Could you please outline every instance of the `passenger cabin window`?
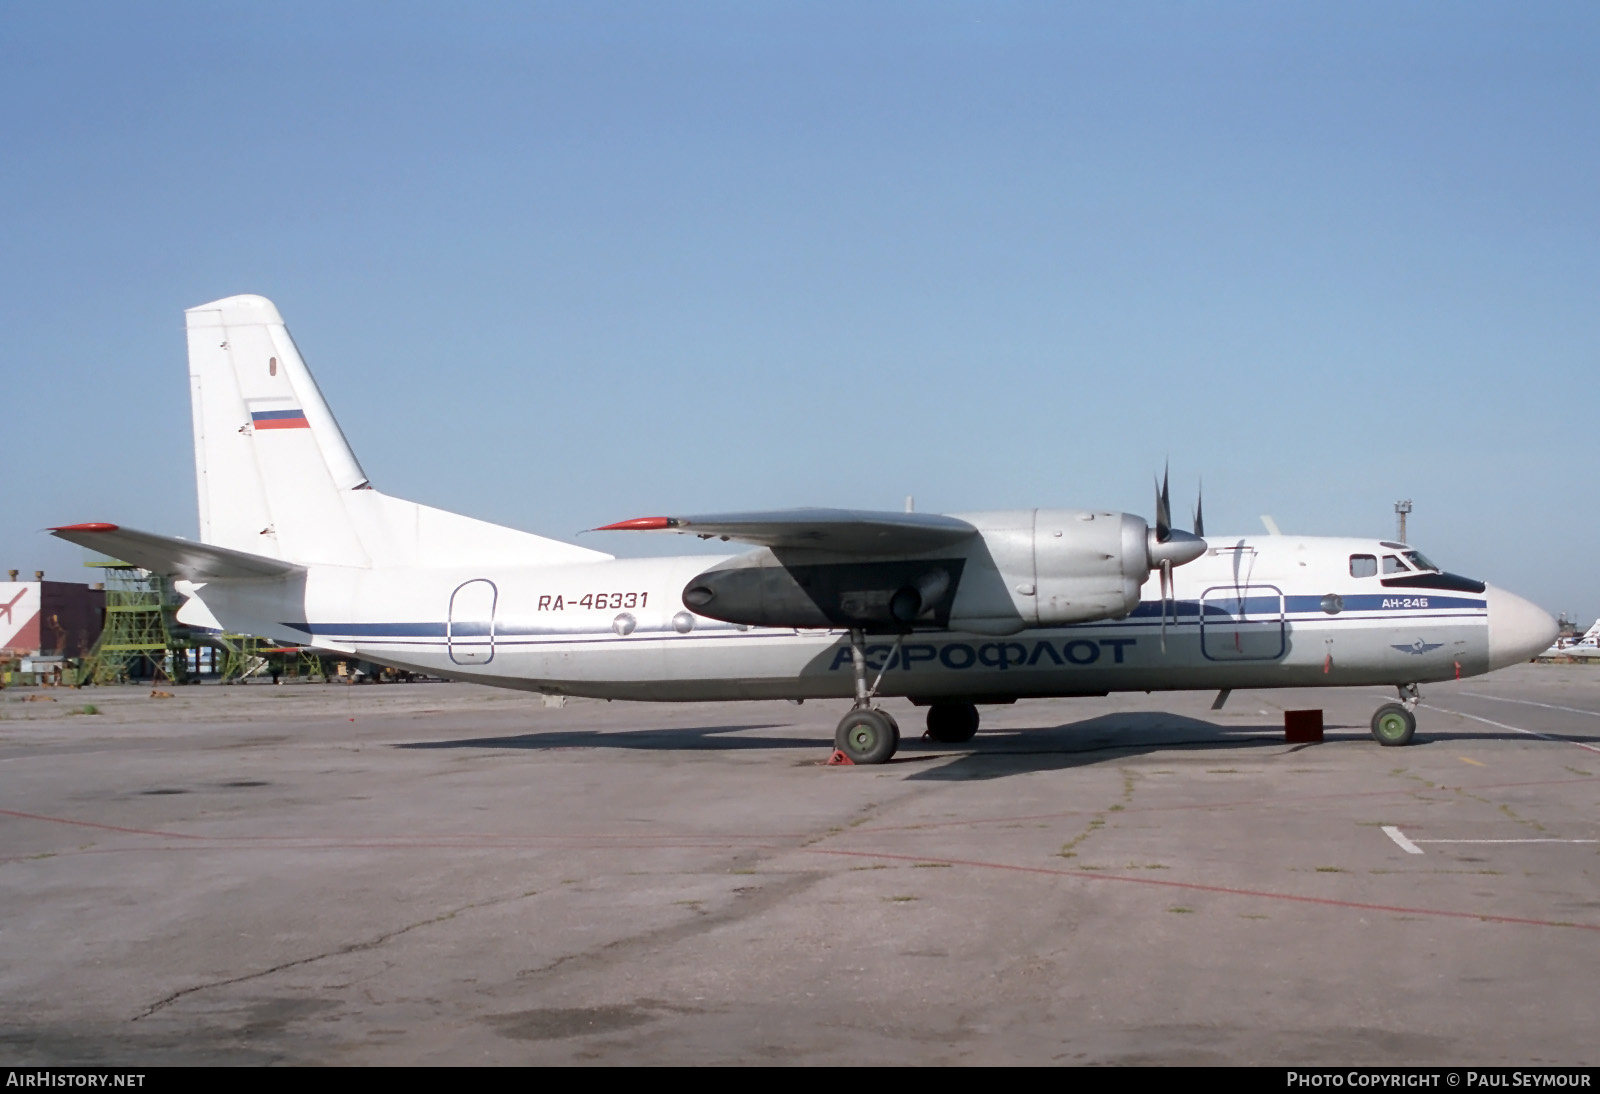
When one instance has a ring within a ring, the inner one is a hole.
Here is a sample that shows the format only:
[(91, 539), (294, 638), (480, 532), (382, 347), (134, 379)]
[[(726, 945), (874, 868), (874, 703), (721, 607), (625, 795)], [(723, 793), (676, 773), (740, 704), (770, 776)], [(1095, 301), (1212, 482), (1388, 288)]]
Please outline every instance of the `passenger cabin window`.
[(1404, 563), (1397, 557), (1392, 555), (1386, 555), (1383, 559), (1383, 570), (1384, 574), (1406, 573), (1408, 570)]
[(1377, 572), (1377, 560), (1374, 555), (1350, 555), (1349, 565), (1350, 575), (1354, 577), (1367, 577), (1374, 576)]

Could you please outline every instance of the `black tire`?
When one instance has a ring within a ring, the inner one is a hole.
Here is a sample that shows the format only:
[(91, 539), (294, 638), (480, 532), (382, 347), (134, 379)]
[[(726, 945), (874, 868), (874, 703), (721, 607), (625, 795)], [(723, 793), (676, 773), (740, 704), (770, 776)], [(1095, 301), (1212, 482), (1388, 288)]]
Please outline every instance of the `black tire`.
[(893, 718), (879, 709), (856, 709), (847, 714), (839, 723), (835, 736), (835, 747), (856, 764), (879, 764), (887, 762), (895, 753), (899, 742), (898, 728)]
[(954, 744), (964, 743), (971, 740), (978, 729), (980, 717), (976, 707), (970, 703), (937, 703), (930, 706), (926, 719), (928, 737), (939, 743)]
[(1416, 724), (1415, 715), (1401, 704), (1391, 703), (1380, 707), (1375, 713), (1371, 722), (1372, 735), (1381, 745), (1393, 747), (1409, 745), (1415, 735)]

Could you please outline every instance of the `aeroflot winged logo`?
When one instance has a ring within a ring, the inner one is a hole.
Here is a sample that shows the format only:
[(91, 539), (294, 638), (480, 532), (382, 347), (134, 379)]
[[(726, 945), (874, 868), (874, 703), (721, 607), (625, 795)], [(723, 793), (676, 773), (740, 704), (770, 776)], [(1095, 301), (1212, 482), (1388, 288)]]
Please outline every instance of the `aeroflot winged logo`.
[(1440, 647), (1443, 643), (1426, 643), (1420, 637), (1411, 644), (1396, 644), (1390, 647), (1400, 652), (1415, 655), (1422, 655)]

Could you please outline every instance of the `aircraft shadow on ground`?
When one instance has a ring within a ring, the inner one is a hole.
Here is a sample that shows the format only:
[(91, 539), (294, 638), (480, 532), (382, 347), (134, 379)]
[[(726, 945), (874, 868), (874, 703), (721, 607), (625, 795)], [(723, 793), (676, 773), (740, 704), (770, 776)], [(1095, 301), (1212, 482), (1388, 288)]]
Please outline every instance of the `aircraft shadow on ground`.
[[(913, 758), (920, 752), (962, 753), (951, 762), (921, 770), (907, 777), (919, 781), (964, 781), (1004, 777), (1019, 773), (1067, 769), (1111, 762), (1126, 756), (1168, 751), (1271, 750), (1304, 747), (1286, 744), (1280, 722), (1251, 725), (1221, 725), (1198, 718), (1162, 712), (1125, 712), (1048, 726), (983, 731), (966, 745), (943, 745), (906, 734), (898, 757)], [(1328, 726), (1339, 731), (1354, 727)]]
[[(1291, 744), (1286, 741), (1282, 724), (1275, 721), (1251, 725), (1222, 725), (1187, 716), (1158, 712), (1127, 712), (1045, 727), (983, 731), (970, 745), (950, 746), (905, 736), (896, 760), (918, 758), (918, 753), (948, 753), (958, 748), (966, 753), (950, 763), (924, 768), (907, 778), (919, 781), (952, 781), (994, 778), (1020, 773), (1074, 768), (1159, 752), (1244, 750), (1278, 755), (1318, 747), (1313, 744)], [(1513, 733), (1420, 729), (1412, 744), (1397, 752), (1432, 746), (1495, 739), (1528, 742), (1528, 737)], [(1384, 748), (1371, 738), (1368, 725), (1329, 724), (1324, 727), (1329, 740), (1369, 745), (1376, 751)], [(1594, 739), (1584, 735), (1563, 734), (1559, 743), (1581, 743)]]
[[(942, 744), (921, 739), (921, 715), (902, 719), (902, 743), (888, 770), (907, 763), (918, 768), (906, 778), (920, 781), (955, 781), (996, 778), (1031, 772), (1068, 769), (1112, 762), (1123, 757), (1161, 752), (1250, 751), (1279, 754), (1316, 746), (1286, 743), (1280, 721), (1224, 725), (1193, 717), (1165, 712), (1123, 712), (1053, 725), (986, 730), (965, 744)], [(418, 750), (461, 749), (627, 749), (649, 751), (740, 751), (765, 749), (816, 752), (820, 763), (832, 745), (824, 736), (780, 736), (757, 731), (788, 728), (782, 723), (663, 727), (623, 730), (557, 730), (492, 737), (401, 743), (393, 747)], [(1522, 735), (1423, 729), (1409, 748), (1489, 739), (1530, 740)], [(1328, 724), (1329, 739), (1370, 743), (1377, 750), (1366, 725)], [(1594, 738), (1565, 735), (1565, 741), (1586, 741)]]
[[(1009, 765), (1001, 774), (1101, 762), (1111, 753), (1181, 747), (1283, 746), (1281, 726), (1220, 726), (1203, 720), (1161, 713), (1132, 713), (1109, 715), (1060, 725), (983, 732), (972, 742), (954, 745), (921, 740), (921, 712), (902, 723), (902, 741), (896, 760), (924, 765), (928, 760), (955, 755), (956, 763), (1002, 761)], [(771, 749), (816, 751), (824, 759), (833, 742), (826, 736), (777, 736), (754, 731), (786, 728), (780, 723), (609, 729), (554, 730), (505, 736), (401, 743), (394, 746), (403, 749), (531, 749), (615, 748), (651, 751), (715, 751)], [(955, 773), (951, 778), (970, 778), (976, 775)], [(916, 777), (935, 777), (932, 772)]]
[(752, 731), (781, 728), (778, 723), (650, 728), (620, 731), (588, 730), (558, 730), (499, 737), (402, 743), (394, 746), (403, 749), (446, 749), (477, 748), (542, 750), (580, 748), (614, 748), (656, 751), (742, 750), (753, 749), (817, 749), (817, 741), (806, 738), (744, 735)]

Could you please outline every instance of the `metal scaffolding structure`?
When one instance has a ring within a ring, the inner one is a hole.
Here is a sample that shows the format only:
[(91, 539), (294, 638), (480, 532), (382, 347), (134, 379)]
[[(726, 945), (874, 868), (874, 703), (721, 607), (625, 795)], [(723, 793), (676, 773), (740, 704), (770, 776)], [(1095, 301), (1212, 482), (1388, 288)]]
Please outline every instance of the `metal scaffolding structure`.
[(218, 673), (224, 683), (242, 682), (253, 676), (270, 671), (270, 660), (262, 651), (271, 644), (253, 636), (230, 634), (218, 635), (216, 640), (222, 652)]
[(173, 617), (178, 603), (169, 583), (161, 577), (121, 561), (102, 559), (85, 564), (103, 570), (105, 577), (105, 625), (98, 641), (80, 666), (77, 682), (100, 684), (123, 683), (139, 677), (155, 680), (181, 678), (185, 672), (185, 660), (179, 651), (187, 649), (189, 644), (175, 638)]
[(137, 679), (185, 682), (212, 667), (223, 683), (240, 683), (258, 677), (329, 680), (329, 670), (322, 656), (313, 650), (284, 646), (270, 640), (243, 634), (196, 633), (174, 621), (180, 601), (167, 579), (118, 560), (100, 559), (85, 563), (105, 573), (105, 625), (97, 642), (78, 668), (76, 684), (121, 684)]
[(321, 657), (311, 649), (285, 646), (266, 639), (246, 635), (226, 634), (215, 637), (223, 653), (218, 672), (224, 683), (240, 683), (254, 677), (286, 678), (290, 680), (328, 678), (328, 672)]

